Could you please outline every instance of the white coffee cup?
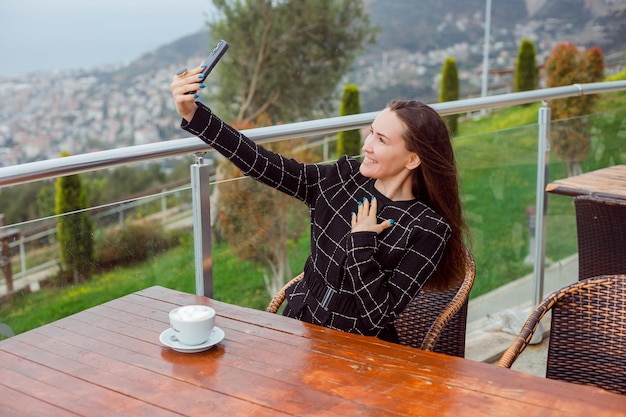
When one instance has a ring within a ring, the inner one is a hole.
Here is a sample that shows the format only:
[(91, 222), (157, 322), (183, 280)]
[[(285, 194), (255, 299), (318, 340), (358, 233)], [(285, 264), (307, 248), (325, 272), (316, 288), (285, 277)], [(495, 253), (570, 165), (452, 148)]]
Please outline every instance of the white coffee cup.
[(170, 324), (178, 341), (183, 344), (192, 346), (201, 344), (205, 342), (210, 338), (215, 322), (215, 310), (209, 306), (201, 305), (188, 305), (175, 308), (169, 314)]

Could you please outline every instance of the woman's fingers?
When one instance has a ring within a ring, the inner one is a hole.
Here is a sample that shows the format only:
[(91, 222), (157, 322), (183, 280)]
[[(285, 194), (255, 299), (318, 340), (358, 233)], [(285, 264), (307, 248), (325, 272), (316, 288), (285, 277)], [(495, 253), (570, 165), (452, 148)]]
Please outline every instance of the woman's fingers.
[(369, 205), (368, 200), (364, 198), (359, 202), (358, 207), (358, 219), (360, 220), (369, 215)]
[(202, 79), (198, 77), (202, 71), (201, 67), (190, 70), (184, 68), (178, 71), (173, 77), (170, 86), (178, 114), (189, 122), (193, 117), (197, 108), (195, 101), (197, 95), (188, 93), (196, 91), (203, 87), (202, 83)]
[(377, 200), (373, 195), (371, 198), (370, 207), (370, 211), (373, 212), (373, 215), (376, 216), (377, 210)]
[(379, 233), (391, 226), (393, 221), (386, 220), (380, 223), (377, 222), (376, 213), (378, 209), (378, 204), (375, 198), (370, 199), (365, 198), (357, 203), (357, 211), (352, 213), (350, 221), (352, 228), (352, 232), (374, 232)]
[(192, 70), (186, 70), (181, 72), (182, 69), (176, 74), (173, 76), (172, 81), (170, 85), (171, 90), (174, 95), (184, 94), (188, 92), (198, 90), (204, 79), (198, 78), (202, 71), (201, 66)]
[(351, 222), (352, 232), (365, 231), (373, 231), (377, 233), (380, 233), (394, 224), (394, 220), (386, 220), (380, 223), (377, 223), (377, 203), (376, 199), (372, 197), (371, 201), (365, 198), (358, 202), (357, 211), (351, 213)]
[(376, 224), (376, 212), (371, 209), (369, 201), (365, 198), (358, 202), (358, 205), (356, 219), (358, 223), (367, 224)]

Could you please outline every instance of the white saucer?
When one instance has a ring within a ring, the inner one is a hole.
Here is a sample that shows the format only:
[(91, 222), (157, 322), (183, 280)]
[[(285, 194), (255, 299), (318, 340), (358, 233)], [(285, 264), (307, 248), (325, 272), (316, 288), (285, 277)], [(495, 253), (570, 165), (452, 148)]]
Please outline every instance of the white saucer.
[(223, 340), (225, 334), (223, 330), (216, 326), (214, 326), (210, 338), (205, 342), (201, 344), (192, 346), (183, 344), (176, 339), (173, 329), (169, 328), (161, 333), (159, 339), (162, 344), (173, 349), (173, 350), (184, 353), (192, 353), (201, 352), (209, 349), (216, 344)]

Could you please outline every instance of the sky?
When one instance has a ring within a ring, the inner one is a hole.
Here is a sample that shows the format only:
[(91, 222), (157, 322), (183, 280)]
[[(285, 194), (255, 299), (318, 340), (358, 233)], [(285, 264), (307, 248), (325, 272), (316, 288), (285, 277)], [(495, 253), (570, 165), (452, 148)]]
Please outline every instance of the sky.
[(205, 28), (213, 7), (211, 0), (0, 0), (0, 76), (14, 76), (33, 72), (89, 68), (105, 65), (126, 63), (149, 51)]

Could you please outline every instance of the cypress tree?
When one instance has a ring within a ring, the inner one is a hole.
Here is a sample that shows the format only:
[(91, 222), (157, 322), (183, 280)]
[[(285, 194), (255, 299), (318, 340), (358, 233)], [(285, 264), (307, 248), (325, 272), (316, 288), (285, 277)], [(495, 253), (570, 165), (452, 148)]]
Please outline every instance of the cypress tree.
[[(94, 246), (91, 220), (87, 212), (79, 210), (86, 208), (86, 194), (82, 186), (80, 176), (76, 174), (57, 178), (55, 185), (55, 212), (57, 216), (57, 236), (60, 248), (61, 259), (67, 270), (73, 272), (73, 279), (75, 283), (89, 278), (93, 267), (93, 256)], [(61, 156), (68, 156), (65, 152)]]
[(531, 40), (523, 39), (519, 48), (516, 62), (515, 83), (515, 91), (517, 92), (533, 90), (537, 88), (538, 79), (537, 75), (536, 54), (534, 44)]
[[(454, 101), (459, 99), (459, 81), (457, 67), (455, 59), (449, 56), (444, 62), (442, 69), (442, 75), (439, 98), (439, 102)], [(443, 118), (446, 122), (451, 135), (455, 135), (458, 130), (458, 114), (444, 116)]]
[[(355, 156), (359, 155), (361, 151), (361, 135), (359, 129), (344, 131), (339, 132), (337, 143), (337, 153), (340, 157), (342, 155)], [(359, 114), (361, 111), (360, 106), (359, 91), (357, 86), (353, 84), (348, 84), (344, 87), (338, 115), (342, 116), (355, 114)]]

